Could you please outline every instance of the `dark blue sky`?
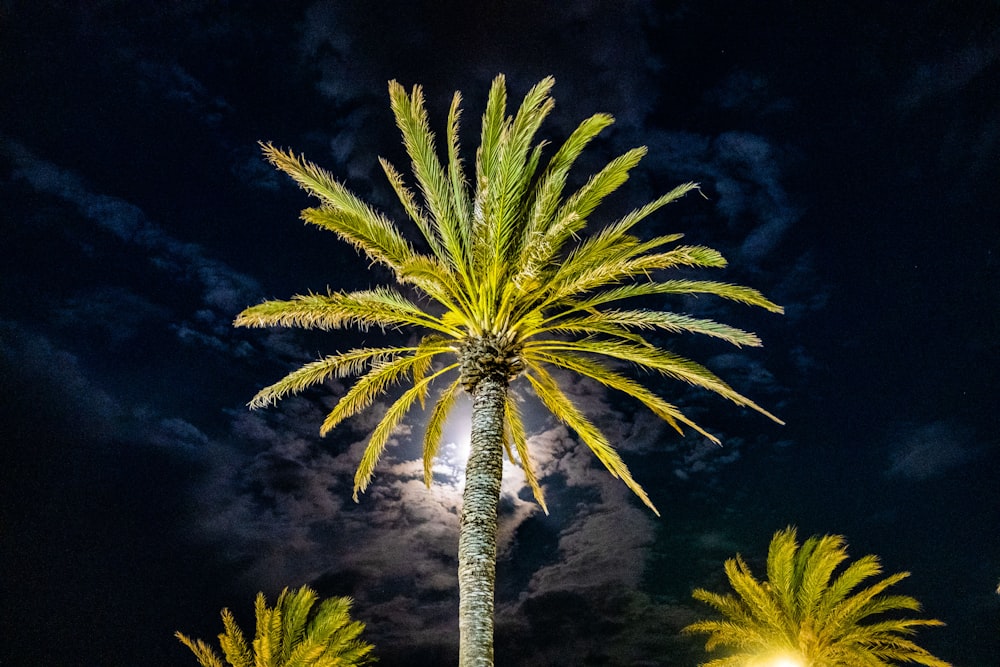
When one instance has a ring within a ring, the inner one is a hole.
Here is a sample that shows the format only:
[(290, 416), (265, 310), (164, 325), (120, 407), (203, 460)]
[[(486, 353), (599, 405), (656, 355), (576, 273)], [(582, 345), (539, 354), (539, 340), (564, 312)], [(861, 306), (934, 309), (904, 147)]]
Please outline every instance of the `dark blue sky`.
[(296, 219), (309, 199), (259, 158), (258, 139), (294, 148), (341, 177), (350, 187), (401, 221), (375, 157), (405, 164), (387, 100), (386, 81), (424, 85), (438, 131), (453, 90), (463, 91), (469, 159), (486, 90), (496, 73), (506, 73), (514, 99), (547, 74), (555, 75), (557, 109), (541, 134), (557, 143), (583, 118), (602, 110), (618, 119), (581, 161), (580, 178), (632, 145), (651, 149), (627, 186), (600, 211), (606, 221), (686, 180), (700, 181), (707, 198), (692, 197), (649, 220), (643, 234), (677, 231), (723, 251), (732, 266), (710, 277), (751, 284), (787, 307), (784, 318), (705, 300), (672, 304), (758, 331), (766, 347), (738, 352), (703, 340), (661, 341), (699, 359), (788, 423), (783, 428), (710, 396), (645, 378), (724, 440), (722, 449), (674, 434), (638, 407), (566, 377), (565, 384), (617, 445), (663, 514), (658, 520), (542, 410), (526, 409), (552, 514), (542, 516), (508, 470), (499, 567), (497, 665), (693, 665), (705, 657), (697, 643), (676, 634), (701, 611), (689, 600), (692, 587), (722, 588), (722, 562), (738, 551), (759, 568), (772, 533), (794, 523), (802, 534), (844, 533), (854, 556), (879, 553), (888, 570), (914, 573), (901, 587), (949, 626), (922, 632), (918, 642), (959, 666), (994, 666), (1000, 651), (1000, 497), (996, 379), (1000, 376), (1000, 8), (994, 2), (839, 3), (835, 9), (803, 9), (794, 3), (646, 2), (369, 3), (365, 2), (8, 2), (0, 2), (0, 220), (6, 252), (0, 268), (0, 572), (0, 664), (22, 665), (194, 665), (173, 630), (212, 639), (225, 605), (249, 626), (253, 594), (309, 582), (326, 595), (350, 593), (385, 666), (450, 663), (457, 635), (455, 562), (462, 412), (451, 426), (452, 448), (431, 491), (421, 485), (417, 446), (403, 431), (360, 504), (350, 502), (350, 481), (374, 416), (361, 416), (321, 441), (317, 429), (340, 384), (253, 414), (244, 408), (251, 395), (294, 365), (380, 335), (233, 330), (229, 322), (246, 305), (311, 289), (364, 287), (389, 279), (333, 237)]

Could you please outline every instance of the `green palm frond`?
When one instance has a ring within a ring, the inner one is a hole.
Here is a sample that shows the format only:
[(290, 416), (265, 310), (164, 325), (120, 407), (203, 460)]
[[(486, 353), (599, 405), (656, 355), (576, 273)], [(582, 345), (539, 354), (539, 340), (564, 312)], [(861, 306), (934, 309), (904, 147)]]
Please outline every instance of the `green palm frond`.
[(457, 332), (436, 317), (428, 313), (398, 292), (389, 288), (380, 287), (375, 289), (352, 292), (333, 292), (326, 294), (297, 295), (290, 300), (281, 301), (275, 300), (264, 302), (246, 309), (239, 314), (234, 322), (235, 326), (252, 327), (284, 326), (311, 329), (330, 330), (353, 326), (364, 329), (375, 326), (385, 329), (406, 326), (424, 327), (454, 336)]
[(417, 400), (423, 402), (429, 389), (430, 383), (439, 376), (457, 368), (459, 364), (455, 363), (419, 380), (388, 408), (373, 432), (356, 471), (354, 483), (354, 498), (357, 502), (359, 494), (365, 491), (374, 473), (375, 467), (391, 435)]
[(450, 411), (456, 400), (458, 390), (461, 385), (461, 378), (456, 378), (449, 386), (442, 391), (429, 416), (425, 430), (423, 450), (424, 479), (426, 486), (430, 487), (433, 477), (433, 463), (440, 446), (445, 424)]
[(414, 253), (413, 249), (391, 222), (345, 188), (329, 173), (290, 151), (282, 151), (271, 144), (261, 143), (261, 147), (266, 157), (274, 166), (288, 174), (302, 187), (322, 200), (325, 205), (319, 209), (305, 209), (302, 214), (303, 219), (310, 223), (333, 231), (346, 242), (363, 251), (374, 261), (393, 267), (397, 266)]
[[(225, 632), (219, 636), (228, 663), (233, 667), (363, 667), (374, 662), (373, 646), (360, 638), (365, 625), (350, 618), (351, 598), (336, 597), (323, 600), (317, 605), (318, 596), (310, 587), (305, 586), (292, 590), (285, 588), (278, 597), (275, 607), (268, 607), (264, 593), (259, 593), (255, 601), (256, 634), (251, 649), (227, 608), (222, 611)], [(177, 638), (192, 650), (203, 667), (224, 667), (222, 661), (210, 646), (200, 640), (195, 641), (178, 632)]]
[[(211, 646), (202, 640), (195, 640), (179, 632), (175, 632), (175, 636), (194, 653), (199, 663), (202, 667), (225, 667), (221, 659)], [(253, 667), (252, 663), (230, 663), (236, 667)]]
[(631, 329), (640, 330), (652, 330), (656, 329), (673, 333), (694, 333), (720, 339), (739, 347), (744, 346), (757, 347), (762, 344), (760, 338), (755, 334), (711, 320), (668, 311), (646, 310), (623, 310), (611, 309), (580, 316), (557, 319), (547, 325), (537, 328), (537, 332), (549, 331), (561, 333), (611, 333), (621, 335), (618, 331), (626, 333)]
[(324, 421), (320, 433), (324, 435), (344, 420), (367, 408), (391, 386), (399, 382), (417, 366), (423, 363), (426, 357), (450, 351), (446, 348), (438, 349), (431, 348), (423, 351), (415, 351), (412, 355), (399, 356), (374, 365), (371, 370), (360, 378), (337, 403)]
[(329, 356), (307, 364), (292, 372), (276, 383), (262, 389), (251, 399), (249, 406), (254, 409), (275, 404), (283, 397), (299, 393), (332, 377), (342, 378), (356, 375), (372, 365), (378, 365), (406, 351), (416, 351), (417, 348), (360, 348), (345, 353)]
[(548, 511), (543, 492), (533, 468), (528, 450), (528, 445), (526, 432), (521, 414), (514, 396), (509, 391), (506, 398), (505, 412), (507, 419), (507, 426), (508, 436), (513, 445), (518, 457), (518, 464), (524, 472), (526, 480), (536, 501), (547, 516)]
[(524, 354), (533, 369), (539, 363), (545, 363), (564, 368), (582, 376), (587, 377), (607, 387), (624, 393), (639, 401), (683, 436), (683, 431), (680, 424), (686, 425), (716, 444), (721, 444), (717, 438), (684, 415), (680, 409), (664, 400), (640, 383), (605, 366), (600, 363), (574, 354), (565, 350), (555, 354), (538, 349), (534, 346), (526, 346)]
[(770, 544), (767, 559), (768, 582), (782, 608), (783, 613), (792, 618), (797, 618), (796, 594), (799, 582), (796, 577), (795, 556), (799, 545), (796, 540), (796, 532), (794, 528), (776, 532)]
[(629, 341), (583, 339), (574, 341), (555, 341), (533, 344), (529, 347), (532, 351), (556, 353), (563, 352), (577, 352), (610, 357), (631, 363), (644, 368), (654, 370), (664, 375), (713, 392), (741, 406), (749, 407), (781, 424), (781, 420), (749, 399), (735, 391), (708, 369), (688, 359), (662, 349)]
[(574, 430), (600, 461), (614, 477), (620, 479), (659, 517), (659, 512), (651, 501), (643, 488), (633, 479), (629, 470), (624, 462), (602, 433), (583, 414), (559, 387), (554, 378), (540, 365), (534, 365), (525, 374), (534, 389), (536, 394), (550, 412)]
[(223, 609), (221, 613), (225, 633), (219, 635), (219, 640), (227, 661), (236, 667), (253, 667), (254, 661), (253, 655), (242, 631), (238, 626), (232, 613), (227, 609)]
[(820, 537), (811, 537), (804, 542), (800, 553), (809, 553), (808, 558), (803, 560), (801, 579), (799, 584), (798, 603), (799, 608), (804, 615), (814, 615), (827, 589), (834, 571), (847, 557), (844, 538), (838, 535), (827, 535)]
[[(800, 546), (797, 542), (795, 528), (791, 526), (774, 534), (768, 551), (767, 570), (769, 581), (757, 582), (741, 556), (726, 561), (726, 574), (735, 593), (722, 595), (698, 589), (693, 592), (693, 598), (712, 606), (725, 620), (701, 620), (684, 628), (683, 633), (708, 635), (706, 651), (727, 647), (734, 650), (723, 660), (739, 657), (741, 664), (756, 664), (777, 653), (793, 654), (802, 664), (853, 667), (890, 667), (898, 662), (913, 662), (930, 667), (951, 667), (948, 663), (933, 656), (910, 640), (916, 628), (944, 625), (938, 620), (897, 617), (898, 612), (920, 610), (918, 602), (910, 596), (885, 595), (884, 591), (908, 576), (905, 572), (887, 577), (850, 597), (849, 592), (867, 578), (880, 572), (877, 557), (867, 556), (846, 567), (831, 581), (832, 573), (847, 559), (846, 542), (842, 536), (832, 535), (811, 537)], [(860, 623), (871, 617), (879, 617), (874, 622)], [(720, 662), (712, 660), (701, 667)]]

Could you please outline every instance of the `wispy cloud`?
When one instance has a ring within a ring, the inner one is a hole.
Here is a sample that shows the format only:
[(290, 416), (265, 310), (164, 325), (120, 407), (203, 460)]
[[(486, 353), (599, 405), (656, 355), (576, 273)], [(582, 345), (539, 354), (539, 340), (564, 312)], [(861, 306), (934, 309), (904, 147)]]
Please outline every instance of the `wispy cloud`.
[(983, 456), (984, 447), (974, 441), (973, 433), (967, 428), (945, 421), (937, 421), (924, 424), (900, 426), (890, 446), (889, 463), (885, 475), (911, 481), (924, 481), (940, 477)]

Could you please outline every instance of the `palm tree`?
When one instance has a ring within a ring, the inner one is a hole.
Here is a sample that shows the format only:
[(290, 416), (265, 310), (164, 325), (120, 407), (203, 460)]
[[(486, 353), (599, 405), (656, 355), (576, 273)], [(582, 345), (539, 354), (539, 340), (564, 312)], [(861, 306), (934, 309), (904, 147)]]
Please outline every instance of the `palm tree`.
[(393, 165), (380, 158), (383, 171), (420, 236), (421, 251), (389, 219), (352, 194), (330, 174), (292, 152), (261, 144), (266, 158), (321, 202), (301, 213), (305, 221), (331, 231), (392, 273), (411, 295), (389, 287), (300, 295), (286, 301), (268, 301), (240, 312), (234, 324), (247, 327), (290, 326), (327, 330), (350, 326), (411, 327), (422, 334), (414, 346), (356, 348), (309, 363), (256, 394), (249, 406), (262, 407), (332, 377), (361, 376), (323, 421), (321, 435), (368, 406), (395, 382), (409, 385), (374, 429), (355, 476), (355, 498), (365, 490), (392, 432), (416, 402), (423, 407), (434, 382), (444, 386), (433, 398), (424, 436), (424, 479), (429, 486), (445, 419), (460, 389), (472, 394), (472, 425), (459, 537), (460, 665), (492, 666), (493, 611), (497, 518), (504, 450), (522, 469), (539, 505), (546, 510), (543, 493), (530, 462), (525, 427), (509, 388), (514, 378), (525, 378), (542, 403), (577, 434), (614, 476), (623, 480), (654, 513), (655, 507), (608, 440), (561, 389), (550, 369), (563, 368), (635, 398), (680, 432), (683, 425), (719, 442), (673, 405), (613, 367), (623, 361), (705, 389), (778, 420), (702, 366), (648, 342), (642, 331), (705, 334), (739, 346), (760, 346), (757, 335), (724, 324), (671, 311), (612, 307), (629, 297), (709, 294), (778, 312), (783, 310), (753, 289), (720, 282), (684, 279), (654, 280), (653, 271), (676, 267), (723, 267), (727, 263), (716, 250), (696, 245), (674, 245), (681, 234), (660, 235), (644, 240), (631, 233), (639, 222), (698, 186), (683, 184), (580, 241), (578, 235), (601, 200), (621, 186), (647, 150), (637, 147), (614, 159), (572, 194), (563, 196), (569, 170), (586, 145), (614, 120), (600, 113), (583, 121), (542, 168), (543, 142), (531, 145), (537, 130), (553, 107), (550, 77), (530, 89), (514, 115), (508, 116), (505, 80), (499, 75), (489, 90), (472, 184), (467, 182), (459, 147), (460, 93), (454, 94), (446, 126), (446, 162), (440, 161), (419, 85), (408, 92), (395, 81), (389, 83), (390, 104), (412, 165), (420, 200)]
[[(225, 632), (218, 636), (226, 661), (233, 667), (360, 667), (373, 663), (375, 659), (371, 654), (373, 646), (358, 638), (366, 625), (350, 619), (351, 598), (336, 597), (323, 600), (316, 608), (317, 595), (308, 585), (292, 591), (286, 588), (280, 593), (275, 608), (268, 607), (263, 593), (258, 594), (255, 605), (256, 633), (254, 640), (249, 644), (228, 608), (221, 611)], [(193, 651), (202, 667), (224, 667), (222, 660), (210, 645), (177, 632), (175, 636)]]
[(845, 538), (837, 535), (813, 536), (799, 546), (793, 526), (775, 533), (767, 554), (767, 582), (758, 582), (740, 555), (725, 562), (725, 572), (736, 595), (715, 593), (696, 588), (693, 597), (714, 607), (725, 619), (699, 621), (684, 628), (682, 632), (709, 634), (705, 650), (728, 646), (732, 651), (728, 656), (704, 663), (702, 667), (744, 667), (756, 665), (789, 664), (805, 667), (886, 667), (905, 661), (933, 667), (950, 667), (949, 663), (935, 657), (908, 638), (921, 626), (943, 626), (942, 621), (900, 617), (899, 611), (920, 611), (919, 601), (906, 595), (884, 595), (884, 591), (910, 575), (906, 572), (896, 573), (860, 590), (855, 590), (866, 580), (883, 572), (877, 556), (867, 555), (844, 568), (835, 578), (833, 573), (848, 557)]

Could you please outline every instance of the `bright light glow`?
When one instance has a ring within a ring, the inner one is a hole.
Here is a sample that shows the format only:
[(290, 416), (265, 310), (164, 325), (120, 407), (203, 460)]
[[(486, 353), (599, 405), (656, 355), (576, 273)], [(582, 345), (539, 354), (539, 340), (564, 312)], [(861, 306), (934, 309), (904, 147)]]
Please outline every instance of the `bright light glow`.
[(770, 660), (766, 663), (766, 667), (804, 667), (803, 662), (796, 657), (785, 655), (781, 655)]

